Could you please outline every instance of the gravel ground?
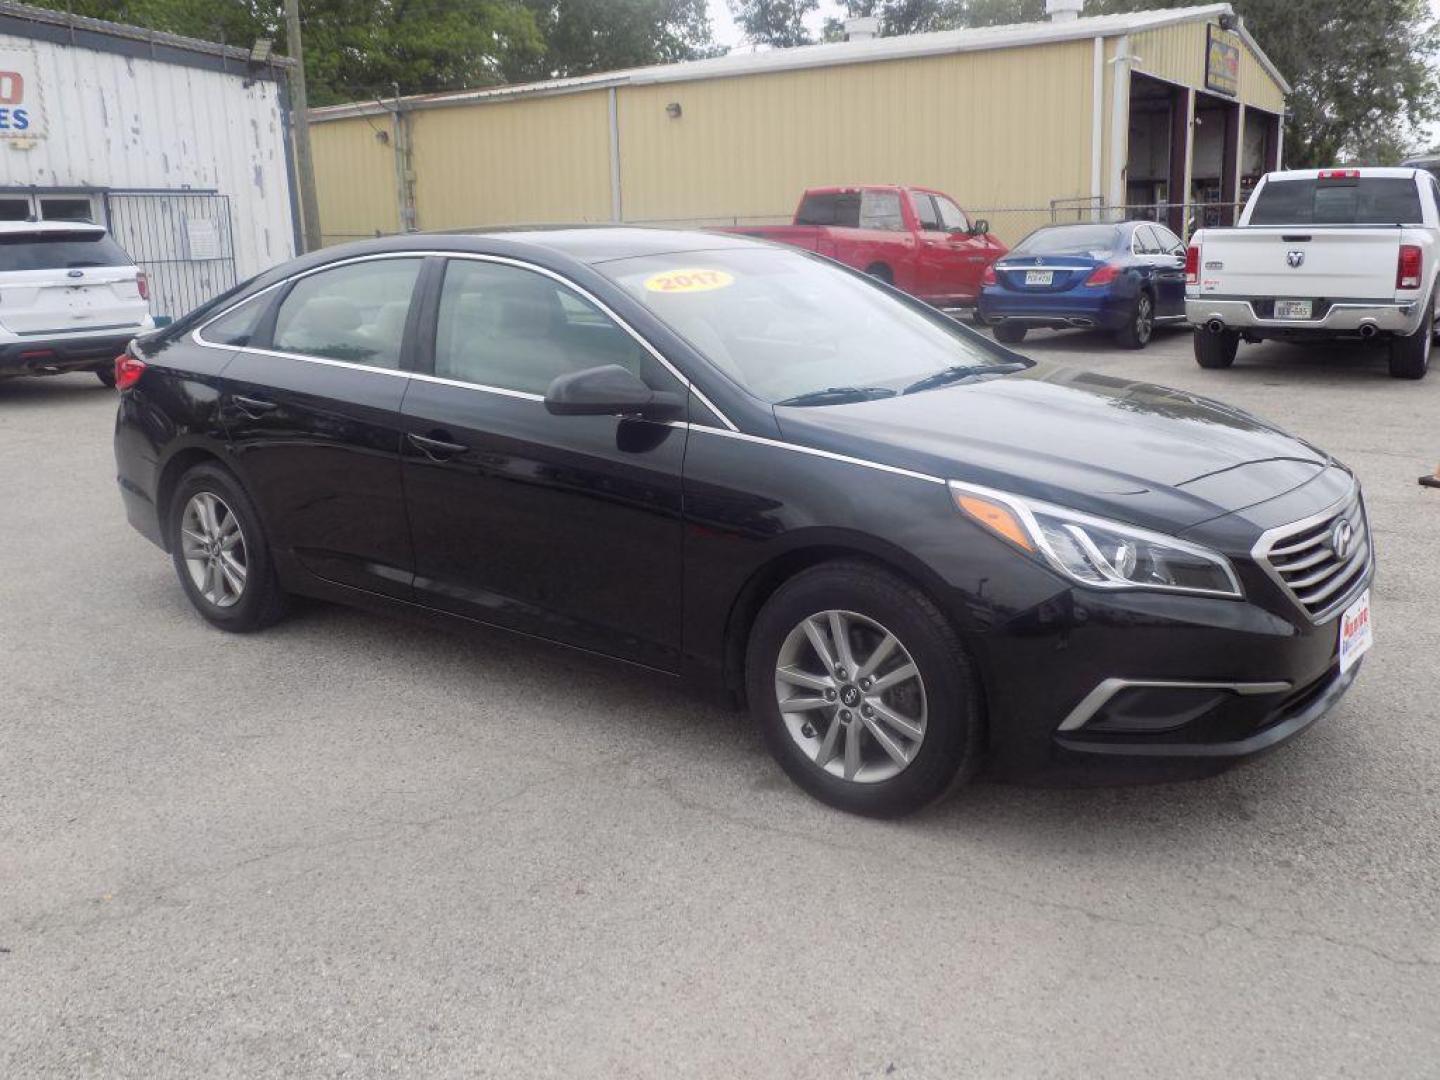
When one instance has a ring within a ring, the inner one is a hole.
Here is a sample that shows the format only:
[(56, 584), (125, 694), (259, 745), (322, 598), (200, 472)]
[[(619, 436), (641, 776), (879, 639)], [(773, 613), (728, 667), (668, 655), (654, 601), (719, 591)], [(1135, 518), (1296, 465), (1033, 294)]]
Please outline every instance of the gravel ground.
[(1440, 706), (1436, 694), (1439, 495), (1414, 483), (1440, 459), (1440, 372), (1419, 385), (1389, 380), (1381, 353), (1247, 346), (1231, 372), (1199, 371), (1184, 333), (1165, 333), (1145, 352), (1117, 352), (1101, 337), (1043, 332), (1024, 347), (1066, 363), (1198, 390), (1253, 410), (1334, 451), (1364, 479), (1383, 567), (1374, 597), (1378, 645), (1343, 707), (1283, 750), (1213, 780), (1163, 786), (1070, 790), (978, 784), (937, 809), (896, 824), (847, 818), (803, 797), (766, 758), (749, 723), (653, 678), (500, 634), (464, 640), (347, 610), (314, 605), (265, 635), (234, 638), (208, 628), (187, 606), (163, 555), (126, 527), (111, 477), (112, 396), (87, 375), (0, 384), (0, 1074), (6, 1077), (544, 1076), (717, 1077), (1435, 1076), (1440, 1055)]

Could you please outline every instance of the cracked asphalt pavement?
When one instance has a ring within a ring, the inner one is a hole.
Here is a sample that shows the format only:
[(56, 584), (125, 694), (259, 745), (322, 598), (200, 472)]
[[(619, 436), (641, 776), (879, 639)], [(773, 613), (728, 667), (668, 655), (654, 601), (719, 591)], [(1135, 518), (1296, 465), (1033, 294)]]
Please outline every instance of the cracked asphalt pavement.
[(207, 627), (187, 606), (165, 557), (126, 526), (112, 477), (112, 396), (88, 375), (0, 384), (0, 1076), (13, 1077), (879, 1077), (1435, 1077), (1440, 1059), (1440, 623), (1440, 494), (1415, 484), (1440, 458), (1440, 372), (1419, 384), (1389, 380), (1380, 352), (1245, 346), (1233, 371), (1199, 371), (1184, 333), (1164, 333), (1143, 353), (1116, 352), (1094, 335), (1036, 333), (1024, 348), (1040, 356), (1207, 393), (1270, 418), (1338, 454), (1365, 480), (1382, 567), (1374, 596), (1377, 645), (1350, 697), (1310, 733), (1268, 757), (1209, 781), (1131, 788), (1047, 789), (980, 783), (927, 814), (892, 824), (845, 817), (802, 796), (767, 758), (749, 722), (648, 675), (501, 634), (459, 638), (348, 610), (314, 605), (260, 636), (232, 637)]

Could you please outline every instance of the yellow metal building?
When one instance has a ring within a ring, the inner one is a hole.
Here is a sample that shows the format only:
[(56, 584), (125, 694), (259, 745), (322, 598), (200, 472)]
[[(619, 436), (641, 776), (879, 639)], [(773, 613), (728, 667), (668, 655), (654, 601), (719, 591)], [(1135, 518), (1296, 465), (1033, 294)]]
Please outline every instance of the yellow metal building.
[(886, 38), (851, 35), (851, 40), (515, 86), (342, 105), (310, 112), (323, 232), (328, 243), (395, 231), (564, 222), (679, 224), (767, 223), (788, 220), (803, 188), (821, 184), (906, 183), (943, 189), (1010, 243), (1041, 222), (1103, 215), (1160, 217), (1178, 231), (1198, 223), (1227, 221), (1257, 175), (1279, 165), (1287, 84), (1226, 4)]

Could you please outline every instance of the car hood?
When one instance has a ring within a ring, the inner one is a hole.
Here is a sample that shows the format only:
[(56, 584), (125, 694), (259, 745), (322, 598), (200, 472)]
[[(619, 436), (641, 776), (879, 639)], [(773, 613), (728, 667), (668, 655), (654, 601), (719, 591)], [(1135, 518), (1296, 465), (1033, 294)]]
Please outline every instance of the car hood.
[(912, 394), (852, 404), (814, 408), (776, 407), (777, 422), (787, 440), (930, 475), (972, 482), (1172, 532), (1278, 496), (1304, 484), (1334, 462), (1325, 453), (1240, 410), (1180, 390), (1042, 363), (1024, 371)]

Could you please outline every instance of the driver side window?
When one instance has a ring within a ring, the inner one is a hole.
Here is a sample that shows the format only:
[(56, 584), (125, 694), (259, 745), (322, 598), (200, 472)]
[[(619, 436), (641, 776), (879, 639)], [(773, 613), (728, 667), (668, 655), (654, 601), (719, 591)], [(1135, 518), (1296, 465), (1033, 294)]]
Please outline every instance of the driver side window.
[(939, 231), (940, 223), (934, 200), (930, 195), (912, 191), (911, 196), (913, 206), (918, 220), (919, 228), (926, 231)]
[(680, 390), (674, 379), (629, 333), (587, 299), (547, 275), (509, 265), (476, 260), (452, 259), (447, 264), (439, 302), (435, 344), (434, 375), (477, 385), (543, 396), (555, 377), (611, 363), (626, 367), (654, 389)]
[(937, 195), (933, 197), (939, 212), (942, 228), (949, 232), (968, 231), (970, 225), (963, 211), (947, 197)]

